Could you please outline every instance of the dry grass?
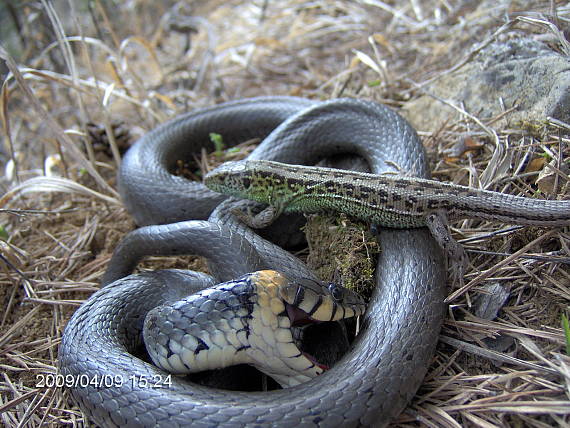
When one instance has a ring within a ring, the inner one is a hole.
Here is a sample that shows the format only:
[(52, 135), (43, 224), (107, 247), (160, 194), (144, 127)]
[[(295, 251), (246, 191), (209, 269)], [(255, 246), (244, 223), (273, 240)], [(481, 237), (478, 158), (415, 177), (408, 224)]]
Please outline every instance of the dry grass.
[[(266, 94), (288, 94), (322, 99), (344, 95), (374, 99), (396, 108), (420, 95), (422, 86), (471, 60), (473, 52), (489, 41), (527, 35), (549, 39), (554, 48), (563, 49), (560, 32), (570, 21), (570, 9), (545, 1), (521, 2), (418, 1), (388, 2), (364, 0), (358, 2), (289, 0), (278, 2), (197, 2), (191, 14), (204, 17), (194, 35), (176, 32), (169, 2), (140, 1), (129, 3), (56, 1), (57, 11), (46, 2), (19, 5), (22, 45), (20, 67), (8, 61), (13, 73), (2, 85), (1, 109), (5, 154), (10, 172), (2, 183), (5, 195), (0, 202), (1, 224), (9, 237), (1, 241), (0, 295), (4, 309), (0, 331), (0, 417), (5, 427), (83, 425), (81, 414), (61, 390), (37, 387), (42, 376), (56, 371), (57, 349), (66, 321), (82, 300), (95, 291), (115, 243), (134, 226), (122, 206), (114, 188), (121, 146), (177, 113), (229, 99)], [(560, 322), (570, 303), (569, 230), (549, 230), (464, 222), (455, 225), (456, 236), (464, 243), (472, 260), (464, 288), (449, 289), (449, 312), (433, 364), (417, 396), (394, 426), (525, 426), (538, 427), (570, 425), (570, 363)], [(543, 152), (555, 159), (568, 158), (569, 128), (545, 124), (501, 130), (466, 115), (435, 133), (421, 133), (429, 152), (436, 179), (475, 184), (482, 175), (500, 191), (533, 196), (537, 171), (544, 167)], [(496, 282), (509, 290), (507, 301), (495, 320), (476, 316), (477, 301)], [(493, 156), (495, 143), (506, 146), (511, 160), (506, 176), (499, 176)], [(452, 160), (444, 154), (468, 136), (478, 149)], [(178, 11), (178, 25), (189, 12), (184, 7)], [(177, 266), (186, 266), (186, 261), (158, 261)], [(567, 184), (568, 177), (560, 174), (559, 185)], [(506, 18), (524, 17), (503, 26)]]

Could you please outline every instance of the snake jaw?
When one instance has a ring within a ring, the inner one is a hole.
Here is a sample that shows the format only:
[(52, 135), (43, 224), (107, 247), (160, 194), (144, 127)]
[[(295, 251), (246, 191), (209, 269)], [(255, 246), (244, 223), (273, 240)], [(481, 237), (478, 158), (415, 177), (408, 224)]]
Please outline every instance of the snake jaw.
[(308, 353), (303, 351), (302, 354), (310, 361), (316, 366), (325, 371), (329, 370), (330, 368), (328, 365), (318, 362), (315, 357), (314, 357)]
[[(291, 305), (285, 302), (286, 313), (290, 321), (292, 327), (301, 327), (301, 328), (309, 326), (309, 325), (322, 322), (323, 321), (316, 320), (310, 317), (306, 312), (299, 308)], [(300, 353), (306, 358), (314, 365), (318, 367), (324, 371), (329, 370), (330, 367), (328, 365), (320, 363), (314, 356), (305, 351), (301, 350), (300, 349)], [(297, 343), (297, 347), (299, 347), (300, 343)]]
[[(303, 329), (312, 325), (358, 316), (364, 314), (365, 306), (363, 299), (353, 291), (337, 285), (318, 281), (308, 278), (291, 280), (277, 271), (266, 270), (253, 273), (253, 282), (257, 288), (258, 303), (265, 308), (271, 307), (274, 316), (279, 320), (278, 324), (280, 328), (279, 341), (276, 345), (276, 351), (285, 365), (302, 374), (298, 376), (291, 374), (284, 376), (277, 374), (270, 375), (283, 386), (290, 386), (300, 383), (297, 379), (303, 376), (307, 376), (304, 381), (319, 375), (331, 367), (318, 361), (314, 356), (302, 349), (302, 342), (299, 337), (293, 338), (295, 328)], [(262, 310), (263, 318), (268, 319), (268, 310)]]
[(320, 322), (313, 319), (304, 311), (298, 307), (296, 307), (286, 302), (285, 303), (286, 313), (290, 320), (292, 327), (301, 327), (310, 324), (314, 322)]

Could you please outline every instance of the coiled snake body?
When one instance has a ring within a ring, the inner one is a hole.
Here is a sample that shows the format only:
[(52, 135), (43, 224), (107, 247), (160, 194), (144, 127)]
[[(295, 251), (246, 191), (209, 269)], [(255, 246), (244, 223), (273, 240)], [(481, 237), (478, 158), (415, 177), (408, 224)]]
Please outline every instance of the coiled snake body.
[[(196, 111), (167, 122), (146, 135), (126, 154), (120, 175), (120, 190), (127, 206), (139, 224), (170, 223), (141, 228), (129, 234), (116, 250), (104, 281), (109, 284), (94, 295), (74, 314), (65, 331), (59, 353), (61, 372), (72, 377), (116, 377), (123, 382), (108, 388), (72, 387), (71, 393), (91, 419), (104, 426), (254, 426), (269, 425), (283, 427), (318, 426), (383, 426), (402, 411), (421, 383), (434, 350), (442, 320), (445, 278), (441, 252), (427, 230), (381, 230), (379, 234), (382, 251), (377, 264), (376, 287), (364, 318), (362, 329), (351, 349), (336, 365), (315, 379), (288, 389), (265, 392), (233, 392), (200, 386), (174, 378), (168, 388), (144, 386), (140, 379), (163, 379), (165, 373), (134, 356), (139, 345), (143, 319), (148, 311), (165, 301), (177, 298), (193, 290), (261, 269), (276, 269), (294, 277), (314, 278), (313, 274), (294, 257), (260, 237), (233, 218), (229, 209), (234, 201), (221, 202), (208, 221), (181, 221), (191, 218), (205, 219), (222, 200), (221, 196), (196, 183), (191, 190), (187, 181), (170, 173), (176, 160), (185, 157), (209, 143), (208, 133), (220, 133), (226, 143), (253, 137), (265, 138), (249, 158), (311, 165), (324, 157), (337, 154), (356, 153), (365, 159), (374, 173), (387, 172), (395, 164), (408, 173), (424, 177), (428, 175), (423, 148), (416, 134), (406, 121), (389, 109), (371, 102), (343, 99), (320, 103), (289, 97), (265, 97), (229, 103)], [(191, 272), (165, 271), (127, 276), (143, 255), (194, 253), (209, 258), (214, 278)]]

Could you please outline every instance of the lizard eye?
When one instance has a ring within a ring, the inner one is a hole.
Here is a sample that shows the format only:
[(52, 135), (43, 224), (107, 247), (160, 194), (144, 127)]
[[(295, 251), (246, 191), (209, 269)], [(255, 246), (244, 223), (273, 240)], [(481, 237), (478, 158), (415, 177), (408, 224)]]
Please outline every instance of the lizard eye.
[(328, 288), (332, 296), (335, 301), (340, 302), (343, 300), (344, 296), (344, 289), (334, 283), (328, 283)]

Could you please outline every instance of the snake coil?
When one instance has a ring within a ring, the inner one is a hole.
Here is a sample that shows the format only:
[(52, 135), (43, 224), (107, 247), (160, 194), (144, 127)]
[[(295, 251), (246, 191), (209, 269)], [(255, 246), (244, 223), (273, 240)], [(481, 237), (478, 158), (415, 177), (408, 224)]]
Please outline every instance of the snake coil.
[[(141, 228), (128, 235), (116, 251), (106, 276), (106, 282), (115, 281), (95, 294), (74, 314), (65, 331), (59, 353), (61, 373), (72, 377), (105, 378), (123, 380), (111, 387), (71, 387), (71, 393), (89, 417), (102, 426), (214, 426), (226, 424), (236, 427), (270, 425), (280, 427), (316, 426), (320, 427), (383, 426), (402, 411), (421, 383), (433, 354), (443, 317), (445, 276), (441, 253), (427, 230), (380, 230), (379, 237), (382, 250), (377, 263), (376, 287), (368, 306), (361, 331), (351, 349), (333, 368), (311, 381), (288, 389), (265, 392), (233, 392), (200, 386), (175, 378), (169, 388), (151, 388), (142, 386), (140, 379), (163, 379), (164, 373), (136, 356), (144, 314), (161, 302), (196, 288), (207, 286), (253, 270), (268, 268), (311, 277), (310, 271), (293, 257), (235, 221), (229, 213), (233, 201), (225, 201), (216, 210), (208, 222), (188, 219), (206, 219), (224, 198), (202, 186), (173, 175), (172, 170), (177, 159), (186, 158), (210, 144), (208, 136), (211, 132), (221, 134), (227, 144), (253, 137), (265, 138), (249, 158), (310, 165), (329, 155), (354, 153), (364, 158), (374, 173), (394, 171), (393, 164), (410, 174), (428, 177), (425, 154), (418, 136), (406, 121), (387, 107), (368, 101), (341, 99), (318, 103), (291, 97), (264, 97), (233, 102), (194, 111), (174, 119), (149, 132), (130, 149), (124, 159), (119, 178), (119, 186), (125, 205), (140, 225), (156, 225)], [(166, 271), (124, 277), (142, 256), (150, 254), (178, 254), (190, 252), (208, 257), (216, 280), (202, 274)]]

